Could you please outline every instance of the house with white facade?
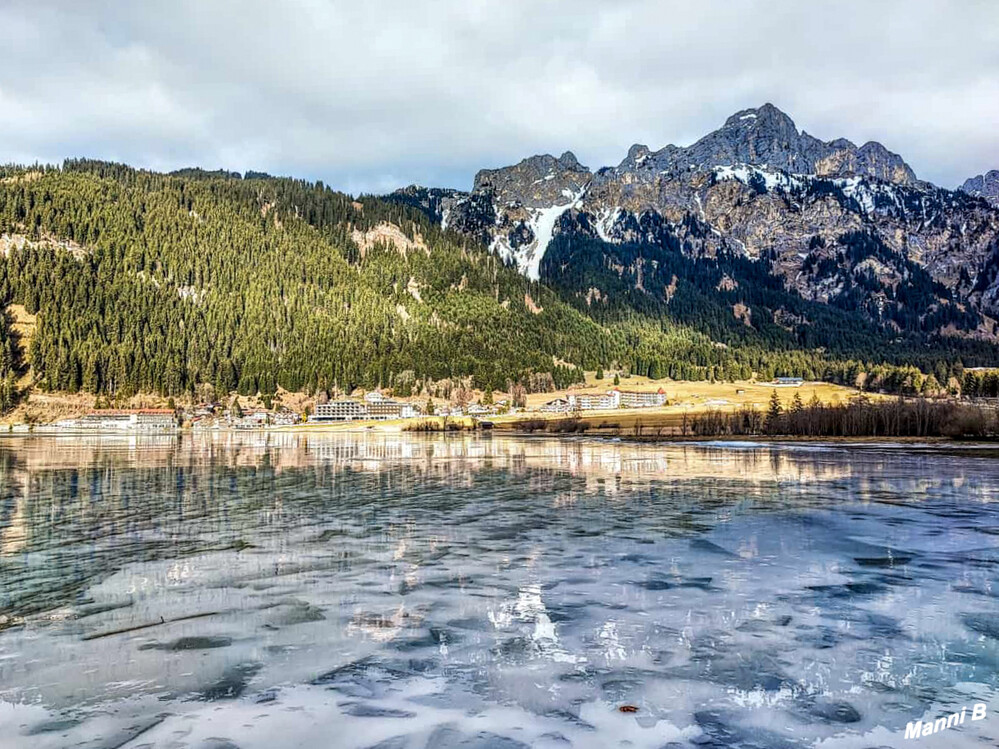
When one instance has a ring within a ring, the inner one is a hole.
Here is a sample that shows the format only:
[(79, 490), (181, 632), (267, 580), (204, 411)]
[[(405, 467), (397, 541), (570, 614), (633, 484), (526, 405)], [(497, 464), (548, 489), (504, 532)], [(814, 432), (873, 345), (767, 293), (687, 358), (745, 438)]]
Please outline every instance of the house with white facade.
[(384, 420), (413, 418), (418, 415), (415, 406), (408, 403), (386, 399), (381, 393), (373, 392), (366, 395), (363, 402), (350, 399), (342, 399), (316, 405), (314, 412), (309, 418), (309, 422), (313, 423), (332, 422), (346, 422), (362, 420)]
[(572, 410), (569, 400), (562, 398), (556, 398), (543, 405), (539, 410), (543, 412), (556, 413), (566, 413)]
[(170, 431), (177, 428), (177, 421), (175, 412), (171, 409), (97, 409), (87, 414), (79, 419), (76, 426), (83, 429), (92, 429), (104, 431), (111, 431), (115, 430), (152, 432), (159, 431)]
[(647, 392), (619, 391), (620, 397), (620, 406), (626, 408), (636, 408), (657, 407), (664, 406), (667, 400), (665, 392), (661, 387), (657, 391)]
[(568, 394), (568, 400), (571, 410), (607, 410), (619, 408), (621, 404), (620, 391), (613, 390), (602, 394)]

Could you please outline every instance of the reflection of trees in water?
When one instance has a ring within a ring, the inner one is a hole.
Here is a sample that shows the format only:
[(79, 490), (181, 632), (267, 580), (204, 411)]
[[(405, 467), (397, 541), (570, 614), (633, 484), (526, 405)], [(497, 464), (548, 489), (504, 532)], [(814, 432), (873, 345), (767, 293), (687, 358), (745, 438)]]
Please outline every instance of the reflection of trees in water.
[[(27, 535), (25, 511), (26, 506), (25, 495), (25, 485), (26, 473), (19, 469), (20, 460), (16, 452), (10, 451), (0, 451), (0, 560), (5, 556), (16, 553), (24, 547)], [(2, 569), (2, 561), (0, 561), (0, 571)]]
[(443, 544), (461, 542), (462, 526), (486, 516), (517, 538), (547, 529), (584, 535), (592, 528), (670, 535), (700, 532), (733, 512), (781, 510), (844, 497), (912, 496), (962, 482), (961, 492), (982, 497), (995, 489), (986, 467), (966, 473), (953, 461), (946, 480), (938, 478), (932, 464), (939, 456), (908, 456), (903, 452), (799, 451), (773, 446), (731, 449), (690, 445), (629, 444), (586, 439), (398, 435), (263, 433), (168, 437), (11, 438), (0, 441), (0, 566), (4, 579), (0, 608), (20, 616), (71, 603), (89, 584), (126, 564), (275, 542), (312, 526), (353, 539), (407, 538), (430, 525)]
[[(775, 448), (712, 450), (690, 445), (648, 445), (580, 439), (455, 436), (339, 434), (311, 434), (288, 432), (228, 433), (174, 437), (134, 437), (26, 438), (5, 440), (4, 448), (18, 452), (29, 469), (76, 467), (101, 463), (114, 467), (198, 465), (257, 467), (272, 466), (276, 471), (327, 464), (349, 464), (365, 470), (378, 471), (401, 464), (446, 475), (489, 468), (547, 468), (579, 472), (679, 478), (726, 475), (772, 480), (774, 473), (787, 473), (786, 478), (829, 478), (815, 472), (841, 473), (841, 469)], [(768, 456), (775, 459), (773, 466), (763, 465)]]

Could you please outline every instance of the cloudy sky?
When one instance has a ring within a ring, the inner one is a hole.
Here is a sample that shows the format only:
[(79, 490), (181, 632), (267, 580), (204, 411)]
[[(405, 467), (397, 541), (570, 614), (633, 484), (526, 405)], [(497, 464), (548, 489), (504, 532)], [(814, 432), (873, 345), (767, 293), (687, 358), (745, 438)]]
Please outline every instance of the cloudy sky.
[(192, 165), (242, 171), (249, 168), (316, 179), (350, 192), (389, 190), (410, 183), (468, 188), (477, 168), (506, 165), (532, 153), (572, 151), (591, 168), (620, 162), (631, 143), (687, 145), (721, 124), (731, 112), (771, 101), (792, 116), (799, 127), (823, 139), (879, 140), (905, 157), (919, 176), (949, 187), (999, 164), (999, 1), (864, 0), (817, 3), (798, 0), (722, 0), (682, 2), (631, 0), (349, 0), (144, 0), (0, 0), (0, 162), (58, 162), (69, 156), (91, 156), (163, 170)]

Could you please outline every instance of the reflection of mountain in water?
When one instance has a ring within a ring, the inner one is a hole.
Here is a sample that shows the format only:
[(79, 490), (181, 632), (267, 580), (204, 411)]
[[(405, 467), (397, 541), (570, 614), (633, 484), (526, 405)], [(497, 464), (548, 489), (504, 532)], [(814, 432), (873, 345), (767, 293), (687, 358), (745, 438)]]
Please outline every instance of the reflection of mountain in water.
[(148, 436), (9, 438), (0, 441), (0, 475), (5, 501), (0, 507), (0, 557), (21, 551), (31, 539), (43, 545), (69, 533), (84, 538), (111, 538), (126, 532), (162, 530), (167, 524), (209, 514), (218, 503), (232, 504), (226, 524), (213, 529), (218, 544), (238, 540), (240, 516), (265, 509), (278, 516), (295, 513), (295, 496), (308, 505), (306, 495), (322, 487), (335, 494), (365, 473), (398, 492), (413, 491), (428, 482), (442, 482), (451, 490), (474, 487), (479, 473), (524, 492), (548, 493), (557, 485), (552, 502), (564, 507), (587, 495), (612, 497), (639, 489), (676, 503), (683, 484), (697, 485), (699, 502), (709, 495), (722, 501), (756, 499), (808, 501), (820, 484), (829, 484), (851, 494), (893, 493), (885, 500), (915, 499), (957, 487), (966, 497), (989, 499), (979, 479), (994, 465), (988, 460), (951, 461), (955, 474), (943, 479), (927, 466), (948, 458), (925, 452), (914, 455), (903, 449), (857, 449), (818, 446), (661, 444), (656, 445), (581, 439), (454, 436), (269, 433), (227, 433), (183, 438)]
[(845, 466), (815, 458), (811, 453), (757, 445), (732, 450), (710, 449), (695, 445), (649, 445), (582, 439), (452, 436), (444, 438), (422, 435), (267, 433), (224, 433), (190, 437), (88, 436), (41, 438), (9, 438), (0, 443), (0, 451), (17, 456), (17, 461), (30, 471), (98, 465), (114, 468), (221, 466), (234, 467), (269, 467), (277, 470), (331, 465), (378, 472), (403, 465), (417, 470), (434, 471), (443, 474), (487, 468), (521, 469), (541, 468), (575, 473), (682, 479), (731, 477), (749, 480), (827, 480), (844, 477)]
[[(397, 733), (428, 728), (405, 745), (439, 746), (438, 723), (478, 735), (482, 716), (494, 712), (491, 732), (504, 737), (515, 724), (529, 744), (554, 731), (580, 746), (609, 745), (626, 734), (635, 746), (661, 747), (665, 735), (721, 744), (786, 746), (805, 736), (809, 745), (843, 730), (892, 730), (958, 696), (952, 686), (994, 681), (995, 505), (999, 479), (992, 461), (925, 450), (799, 446), (651, 445), (596, 440), (486, 436), (242, 434), (170, 439), (4, 438), (0, 447), (0, 735), (64, 726), (25, 746), (172, 744), (181, 730), (195, 730), (192, 746), (224, 734), (247, 749), (274, 745), (261, 730), (291, 716), (278, 735), (291, 742), (315, 726), (355, 748), (371, 746), (369, 726), (398, 720)], [(639, 705), (645, 728), (616, 709), (620, 704)], [(38, 718), (21, 711), (30, 702)]]

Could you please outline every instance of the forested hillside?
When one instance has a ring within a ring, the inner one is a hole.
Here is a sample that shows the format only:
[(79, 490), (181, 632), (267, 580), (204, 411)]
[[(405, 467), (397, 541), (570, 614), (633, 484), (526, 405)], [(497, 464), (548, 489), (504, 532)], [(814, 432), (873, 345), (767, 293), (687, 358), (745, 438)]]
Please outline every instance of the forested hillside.
[(638, 335), (623, 329), (610, 331), (559, 300), (553, 292), (520, 276), (476, 243), (441, 231), (416, 210), (370, 198), (355, 201), (322, 185), (255, 175), (251, 178), (192, 170), (164, 176), (104, 162), (68, 161), (62, 169), (6, 168), (0, 183), (0, 296), (5, 304), (20, 303), (38, 319), (28, 358), (41, 388), (126, 395), (141, 391), (169, 394), (272, 393), (278, 388), (301, 390), (386, 386), (406, 391), (445, 378), (472, 376), (479, 387), (505, 387), (509, 381), (564, 386), (580, 377), (580, 370), (647, 355), (651, 345), (659, 356), (682, 359), (704, 367), (732, 360), (702, 335), (665, 323)]
[(15, 402), (17, 391), (17, 375), (21, 365), (19, 348), (16, 334), (13, 327), (10, 313), (4, 307), (0, 312), (0, 414), (9, 409)]
[[(191, 169), (165, 176), (105, 162), (68, 161), (61, 168), (9, 167), (0, 170), (0, 303), (21, 305), (38, 318), (27, 359), (39, 388), (127, 396), (141, 391), (210, 399), (236, 390), (243, 394), (383, 387), (410, 394), (442, 380), (472, 376), (476, 387), (504, 389), (513, 381), (537, 390), (578, 381), (582, 370), (618, 365), (637, 373), (691, 379), (791, 375), (847, 381), (868, 370), (874, 384), (894, 389), (914, 386), (915, 369), (878, 366), (911, 351), (912, 339), (895, 351), (871, 347), (868, 329), (853, 329), (844, 339), (846, 314), (827, 307), (830, 326), (813, 337), (793, 335), (771, 322), (746, 327), (691, 291), (715, 278), (698, 278), (697, 268), (686, 260), (663, 265), (652, 281), (667, 288), (674, 273), (691, 281), (674, 303), (644, 310), (638, 304), (592, 305), (523, 277), (474, 239), (443, 230), (414, 207), (372, 198), (354, 200), (319, 183)], [(8, 319), (0, 324), (0, 381), (12, 384), (18, 362)], [(574, 274), (600, 274), (568, 246), (555, 248), (545, 262), (566, 261)], [(955, 363), (935, 348), (919, 361), (946, 379)], [(822, 350), (838, 338), (851, 342), (832, 356)], [(775, 292), (761, 286), (752, 292), (762, 299)]]
[[(608, 326), (624, 318), (669, 319), (707, 334), (714, 340), (743, 349), (756, 347), (766, 353), (753, 363), (766, 374), (789, 367), (799, 374), (832, 377), (831, 361), (864, 361), (916, 366), (924, 372), (946, 372), (944, 382), (963, 365), (996, 363), (999, 350), (993, 343), (961, 337), (943, 337), (932, 333), (947, 324), (973, 325), (977, 316), (953, 303), (946, 291), (915, 264), (907, 262), (905, 283), (893, 287), (866, 273), (858, 273), (828, 304), (806, 299), (786, 287), (781, 278), (771, 272), (769, 264), (724, 251), (711, 258), (689, 257), (679, 246), (638, 243), (614, 244), (567, 232), (554, 237), (541, 264), (541, 277), (571, 304)], [(871, 255), (888, 252), (882, 243), (864, 233), (843, 236), (841, 254)], [(793, 364), (795, 352), (824, 352), (806, 363)], [(683, 362), (669, 362), (668, 375), (685, 379)], [(864, 294), (881, 293), (880, 306), (874, 306)], [(834, 272), (823, 267), (814, 272), (830, 275)], [(941, 296), (950, 304), (936, 303)]]
[[(218, 392), (268, 393), (280, 386), (290, 390), (394, 384), (400, 377), (424, 380), (474, 374), (479, 381), (499, 384), (530, 371), (550, 372), (561, 382), (575, 377), (570, 365), (556, 366), (552, 357), (582, 365), (601, 359), (610, 340), (596, 324), (561, 304), (549, 292), (523, 280), (485, 252), (447, 239), (429, 224), (376, 201), (357, 203), (322, 186), (288, 180), (242, 179), (190, 172), (180, 176), (162, 176), (102, 163), (68, 162), (63, 170), (8, 170), (0, 189), (0, 226), (5, 258), (0, 267), (0, 295), (39, 316), (29, 360), (44, 388), (128, 394), (144, 390), (177, 394), (208, 384)], [(401, 226), (408, 235), (402, 246), (364, 236), (387, 221)]]

